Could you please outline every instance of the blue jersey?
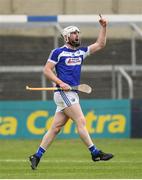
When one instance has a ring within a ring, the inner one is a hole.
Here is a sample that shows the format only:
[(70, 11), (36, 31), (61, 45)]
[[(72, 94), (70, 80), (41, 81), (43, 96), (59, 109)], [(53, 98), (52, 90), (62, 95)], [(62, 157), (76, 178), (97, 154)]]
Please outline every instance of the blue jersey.
[(53, 62), (55, 64), (55, 68), (57, 76), (60, 79), (64, 82), (70, 85), (71, 86), (75, 86), (80, 84), (81, 64), (82, 66), (83, 61), (88, 54), (89, 56), (89, 48), (87, 47), (82, 47), (75, 50), (70, 49), (66, 46), (62, 46), (64, 47), (57, 48), (52, 51), (48, 59), (49, 62)]

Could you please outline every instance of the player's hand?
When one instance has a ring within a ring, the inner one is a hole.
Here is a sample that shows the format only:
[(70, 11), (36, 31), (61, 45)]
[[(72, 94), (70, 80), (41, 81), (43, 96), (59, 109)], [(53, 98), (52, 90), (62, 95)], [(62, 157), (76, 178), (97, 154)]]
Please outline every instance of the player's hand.
[(67, 84), (63, 82), (58, 85), (65, 91), (67, 91), (71, 90), (71, 89), (70, 85)]
[(104, 18), (100, 15), (102, 14), (99, 14), (100, 17), (99, 22), (102, 27), (106, 27), (108, 23), (108, 21)]

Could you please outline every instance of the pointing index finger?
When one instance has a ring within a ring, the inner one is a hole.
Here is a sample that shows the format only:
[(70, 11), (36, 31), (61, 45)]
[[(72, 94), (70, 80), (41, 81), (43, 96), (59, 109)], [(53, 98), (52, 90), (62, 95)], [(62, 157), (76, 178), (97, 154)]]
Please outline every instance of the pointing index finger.
[(102, 15), (100, 14), (99, 15), (99, 16), (102, 20)]

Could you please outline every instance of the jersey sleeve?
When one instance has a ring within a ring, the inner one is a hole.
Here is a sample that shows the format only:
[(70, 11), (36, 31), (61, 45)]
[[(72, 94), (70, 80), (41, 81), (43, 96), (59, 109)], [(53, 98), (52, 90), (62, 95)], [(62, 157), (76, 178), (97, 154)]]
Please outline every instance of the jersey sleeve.
[(81, 50), (83, 55), (83, 59), (84, 59), (88, 56), (90, 55), (90, 51), (89, 47), (83, 47), (79, 50)]
[(59, 54), (57, 49), (53, 49), (55, 50), (52, 50), (48, 58), (47, 62), (51, 62), (55, 64), (59, 63), (58, 62), (58, 56)]

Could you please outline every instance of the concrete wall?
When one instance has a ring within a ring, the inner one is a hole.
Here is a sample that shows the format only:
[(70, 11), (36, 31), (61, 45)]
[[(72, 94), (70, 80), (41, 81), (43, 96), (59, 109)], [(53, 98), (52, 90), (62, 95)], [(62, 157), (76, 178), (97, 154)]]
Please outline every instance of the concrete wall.
[(141, 14), (142, 12), (142, 0), (119, 0), (119, 4), (118, 11), (119, 14)]
[(52, 15), (61, 14), (62, 12), (62, 7), (63, 5), (62, 0), (14, 0), (14, 5), (13, 3), (14, 9), (14, 14), (18, 14), (23, 13), (21, 14), (36, 15)]
[(63, 0), (0, 0), (0, 5), (1, 3), (0, 10), (0, 14), (19, 14), (36, 15), (51, 15), (62, 14), (63, 8)]
[(142, 0), (0, 0), (0, 14), (18, 14), (39, 15), (47, 15), (68, 14), (94, 14), (98, 13), (109, 14), (115, 13), (134, 14), (142, 13)]
[(10, 14), (11, 12), (11, 0), (0, 0), (0, 14)]
[(112, 10), (112, 0), (66, 0), (65, 13), (66, 14), (93, 14), (104, 13), (106, 14), (111, 13), (109, 14), (113, 13)]

